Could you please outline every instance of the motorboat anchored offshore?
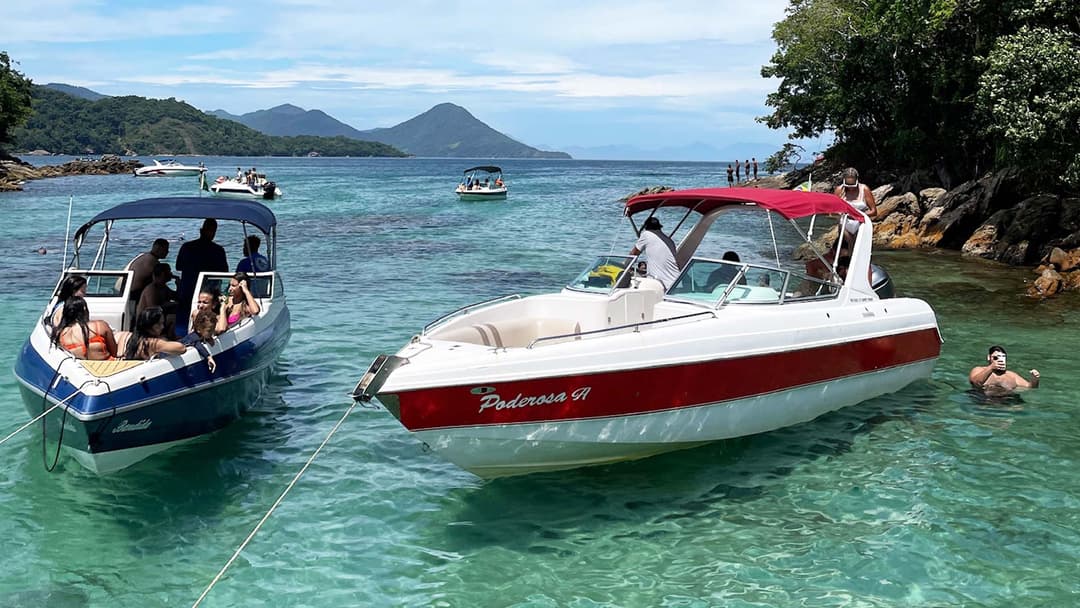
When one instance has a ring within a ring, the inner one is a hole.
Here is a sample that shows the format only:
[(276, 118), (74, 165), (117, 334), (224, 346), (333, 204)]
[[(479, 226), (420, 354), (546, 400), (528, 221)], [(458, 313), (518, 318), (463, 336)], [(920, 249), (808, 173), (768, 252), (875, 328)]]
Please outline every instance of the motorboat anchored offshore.
[(223, 176), (218, 177), (215, 182), (202, 188), (211, 192), (214, 197), (253, 200), (273, 200), (283, 196), (282, 190), (272, 181), (268, 181), (265, 176), (260, 174), (257, 178), (249, 181), (242, 181), (235, 179), (230, 179)]
[[(147, 223), (126, 220), (153, 220), (158, 226), (168, 219), (208, 218), (239, 223), (244, 235), (256, 229), (267, 244), (268, 270), (249, 274), (249, 289), (261, 310), (231, 326), (210, 345), (203, 345), (216, 362), (214, 371), (196, 348), (189, 348), (181, 355), (155, 356), (148, 360), (118, 360), (96, 361), (76, 358), (71, 352), (50, 342), (52, 312), (57, 302), (56, 291), (19, 354), (14, 370), (29, 415), (36, 417), (53, 406), (60, 405), (45, 417), (44, 434), (92, 471), (104, 473), (121, 469), (164, 449), (220, 429), (239, 418), (262, 394), (272, 365), (290, 338), (290, 318), (282, 283), (277, 271), (276, 218), (266, 206), (254, 201), (225, 202), (207, 198), (159, 198), (127, 202), (100, 213), (76, 230), (74, 255), (58, 286), (70, 274), (86, 278), (86, 302), (92, 319), (104, 320), (115, 333), (127, 328), (136, 308), (130, 297), (133, 275), (124, 261), (106, 259), (110, 239), (122, 241), (131, 236), (114, 225), (119, 221), (141, 236)], [(225, 294), (232, 272), (199, 272), (191, 302), (192, 310), (202, 288), (214, 288)], [(90, 255), (84, 256), (83, 247), (95, 226), (102, 232), (100, 243), (89, 247)]]
[(192, 176), (201, 175), (205, 173), (207, 169), (201, 162), (199, 165), (185, 165), (173, 159), (166, 159), (162, 160), (154, 159), (154, 165), (141, 167), (134, 170), (135, 177), (159, 177), (182, 176)]
[(461, 183), (457, 187), (455, 191), (460, 200), (490, 200), (505, 199), (509, 189), (503, 180), (501, 167), (495, 166), (477, 166), (465, 170)]
[[(880, 298), (870, 284), (871, 226), (864, 214), (832, 194), (724, 187), (635, 196), (626, 203), (625, 214), (638, 235), (638, 221), (665, 215), (678, 244), (674, 252), (679, 273), (666, 289), (658, 279), (639, 276), (638, 259), (628, 255), (602, 255), (561, 292), (525, 297), (509, 296), (464, 307), (430, 323), (395, 354), (378, 356), (353, 391), (357, 400), (377, 399), (405, 428), (442, 457), (481, 477), (494, 477), (630, 460), (722, 439), (755, 434), (809, 421), (827, 412), (890, 393), (930, 375), (942, 345), (934, 312), (926, 302), (909, 298)], [(709, 240), (727, 241), (750, 220), (759, 221), (764, 235), (774, 235), (775, 224), (797, 230), (799, 242), (813, 243), (797, 220), (822, 215), (852, 218), (859, 224), (852, 251), (816, 252), (809, 263), (782, 260), (775, 236), (752, 253), (762, 260), (741, 261), (710, 254)]]

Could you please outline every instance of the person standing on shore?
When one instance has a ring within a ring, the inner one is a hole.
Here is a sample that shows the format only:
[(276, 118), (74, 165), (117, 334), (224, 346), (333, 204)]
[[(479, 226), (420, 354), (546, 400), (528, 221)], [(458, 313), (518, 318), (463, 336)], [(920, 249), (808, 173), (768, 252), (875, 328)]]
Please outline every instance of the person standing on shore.
[[(871, 221), (878, 217), (876, 203), (872, 192), (866, 184), (860, 183), (858, 171), (852, 167), (847, 167), (842, 173), (842, 183), (833, 191), (836, 195), (867, 215)], [(848, 244), (851, 249), (860, 224), (861, 223), (849, 217), (844, 224), (844, 239)]]
[(1029, 370), (1032, 377), (1030, 382), (1017, 373), (1006, 369), (1006, 351), (1001, 345), (993, 345), (988, 350), (987, 359), (988, 365), (974, 367), (969, 374), (969, 380), (973, 387), (988, 393), (995, 393), (999, 394), (1011, 392), (1018, 388), (1038, 388), (1040, 380), (1040, 373), (1035, 369)]
[(758, 162), (756, 161), (756, 157), (752, 157), (753, 179), (756, 180), (758, 179)]
[(734, 171), (731, 164), (729, 164), (726, 171), (727, 175), (727, 182), (729, 187), (733, 187), (734, 183)]
[(735, 178), (736, 183), (741, 183), (741, 175), (740, 171), (741, 167), (741, 163), (736, 160), (734, 164)]
[(750, 160), (748, 159), (744, 161), (744, 172), (748, 182), (751, 178), (751, 174), (750, 170), (751, 170)]

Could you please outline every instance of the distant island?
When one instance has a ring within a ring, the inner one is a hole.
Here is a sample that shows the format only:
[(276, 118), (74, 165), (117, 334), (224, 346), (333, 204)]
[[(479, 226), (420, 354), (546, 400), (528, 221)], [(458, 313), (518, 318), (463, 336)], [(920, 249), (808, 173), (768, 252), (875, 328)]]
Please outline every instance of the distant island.
[(285, 137), (268, 135), (233, 121), (220, 119), (176, 99), (159, 100), (133, 96), (109, 97), (81, 88), (67, 85), (52, 84), (44, 86), (33, 85), (31, 91), (33, 113), (25, 124), (12, 130), (14, 148), (25, 152), (38, 151), (68, 155), (104, 154), (160, 156), (165, 155), (286, 156), (377, 156), (402, 157), (408, 154), (390, 145), (340, 136), (333, 137), (303, 136)]
[(570, 159), (570, 155), (564, 152), (544, 151), (517, 141), (485, 124), (464, 108), (450, 103), (442, 103), (415, 117), (389, 128), (380, 128), (361, 131), (330, 116), (320, 110), (307, 110), (288, 104), (237, 116), (219, 109), (209, 113), (217, 117), (235, 121), (266, 134), (277, 136), (338, 136), (360, 140), (380, 142), (394, 147), (416, 156), (472, 158), (525, 158)]

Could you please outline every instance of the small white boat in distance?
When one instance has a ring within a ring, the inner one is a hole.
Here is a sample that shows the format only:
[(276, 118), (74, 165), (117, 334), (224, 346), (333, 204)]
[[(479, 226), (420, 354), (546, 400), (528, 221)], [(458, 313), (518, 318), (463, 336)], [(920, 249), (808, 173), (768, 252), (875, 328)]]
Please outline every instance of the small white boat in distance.
[[(526, 297), (509, 296), (464, 307), (428, 324), (394, 355), (379, 355), (353, 391), (355, 400), (377, 399), (408, 430), (440, 456), (481, 477), (497, 477), (623, 461), (804, 423), (828, 412), (893, 392), (930, 375), (942, 347), (935, 314), (925, 301), (909, 298), (881, 299), (870, 284), (872, 226), (862, 213), (832, 194), (745, 188), (720, 188), (669, 192), (631, 197), (624, 211), (635, 231), (662, 209), (680, 240), (674, 252), (680, 273), (667, 288), (655, 278), (639, 277), (638, 259), (627, 255), (602, 255), (562, 291)], [(795, 228), (804, 242), (811, 236), (794, 220), (824, 214), (854, 219), (861, 225), (851, 253), (820, 253), (808, 264), (781, 258), (779, 247), (765, 247), (776, 224)], [(732, 232), (746, 234), (747, 221), (757, 222), (760, 245), (749, 252), (776, 252), (753, 263), (716, 258), (701, 252), (725, 250)]]
[(463, 178), (455, 191), (460, 200), (481, 200), (506, 199), (508, 189), (502, 178), (501, 168), (496, 166), (477, 166), (465, 170)]
[(256, 181), (250, 183), (227, 178), (223, 176), (218, 177), (216, 181), (204, 189), (211, 191), (213, 196), (222, 198), (272, 200), (283, 196), (283, 192), (277, 186), (275, 182), (266, 180), (265, 176), (260, 175)]
[(200, 161), (198, 166), (192, 165), (185, 165), (172, 159), (164, 159), (164, 161), (154, 159), (154, 165), (150, 166), (141, 167), (134, 170), (135, 177), (160, 177), (183, 176), (192, 176), (204, 174), (207, 170)]

